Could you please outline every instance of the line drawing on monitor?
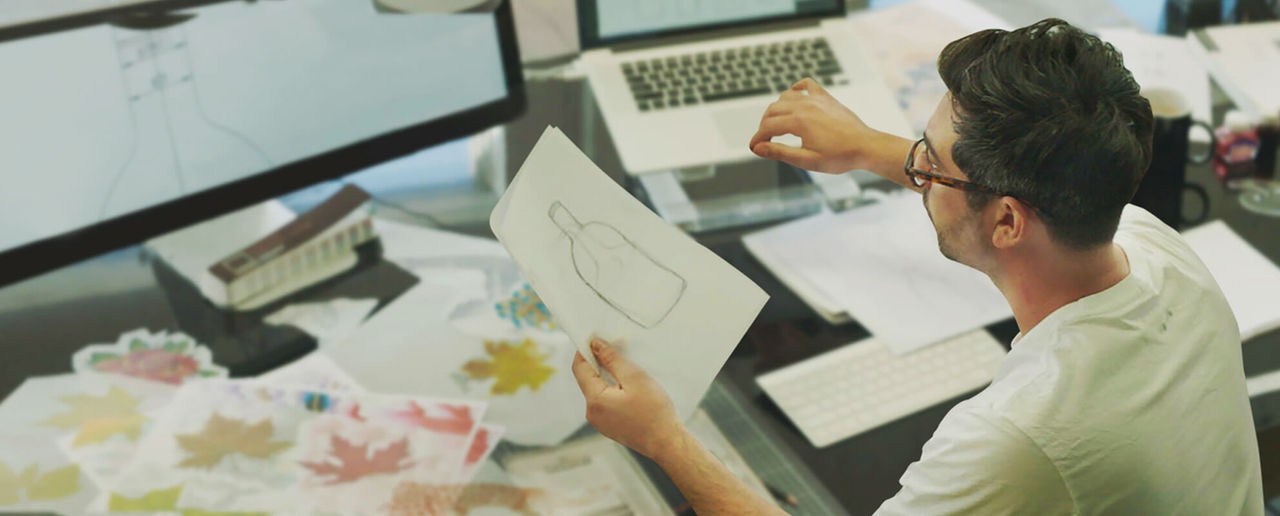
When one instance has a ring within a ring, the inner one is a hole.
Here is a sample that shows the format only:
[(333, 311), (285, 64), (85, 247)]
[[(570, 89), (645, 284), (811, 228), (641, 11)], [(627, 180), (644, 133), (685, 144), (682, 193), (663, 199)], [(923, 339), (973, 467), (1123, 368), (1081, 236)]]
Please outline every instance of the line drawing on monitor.
[(7, 70), (0, 91), (7, 115), (0, 123), (0, 177), (8, 186), (0, 189), (0, 286), (115, 249), (317, 183), (323, 182), (469, 135), (517, 117), (526, 106), (510, 0), (495, 0), (492, 12), (404, 14), (375, 9), (370, 1), (328, 0), (261, 2), (174, 0), (178, 11), (142, 12), (127, 23), (106, 16), (91, 23), (33, 25), (36, 29), (5, 27), (6, 38), (0, 38), (0, 69)]
[[(134, 135), (133, 148), (127, 160), (113, 177), (104, 193), (99, 218), (130, 211), (130, 203), (124, 203), (113, 212), (111, 202), (116, 191), (135, 192), (147, 187), (172, 187), (174, 197), (198, 191), (213, 181), (189, 181), (186, 175), (217, 175), (201, 168), (211, 165), (235, 169), (267, 169), (274, 165), (263, 149), (241, 132), (217, 122), (208, 115), (201, 104), (196, 75), (188, 49), (188, 39), (181, 25), (142, 31), (111, 27), (128, 104)], [(196, 150), (217, 155), (217, 161), (198, 161), (191, 155)], [(179, 24), (189, 19), (177, 19)]]

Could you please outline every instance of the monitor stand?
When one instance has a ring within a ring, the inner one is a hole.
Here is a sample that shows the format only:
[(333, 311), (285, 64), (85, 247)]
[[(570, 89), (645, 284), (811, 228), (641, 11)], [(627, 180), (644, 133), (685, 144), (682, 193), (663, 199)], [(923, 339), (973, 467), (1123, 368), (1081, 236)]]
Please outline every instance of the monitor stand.
[(316, 349), (318, 344), (312, 336), (293, 326), (266, 324), (263, 319), (290, 304), (322, 302), (340, 298), (377, 299), (376, 312), (408, 290), (419, 281), (415, 275), (382, 258), (381, 241), (376, 239), (356, 248), (358, 263), (345, 272), (250, 311), (238, 311), (216, 307), (202, 295), (198, 289), (163, 260), (151, 260), (152, 271), (169, 301), (180, 330), (210, 348), (214, 362), (227, 368), (231, 377), (254, 376), (288, 363)]

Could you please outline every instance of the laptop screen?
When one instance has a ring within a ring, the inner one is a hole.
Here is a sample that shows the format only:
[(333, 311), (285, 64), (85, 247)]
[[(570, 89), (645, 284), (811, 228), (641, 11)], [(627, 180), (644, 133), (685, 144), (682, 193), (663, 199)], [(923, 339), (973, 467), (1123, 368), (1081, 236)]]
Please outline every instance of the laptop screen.
[(623, 41), (759, 22), (784, 20), (820, 16), (839, 15), (844, 13), (844, 0), (578, 0), (579, 16), (582, 48), (586, 49)]

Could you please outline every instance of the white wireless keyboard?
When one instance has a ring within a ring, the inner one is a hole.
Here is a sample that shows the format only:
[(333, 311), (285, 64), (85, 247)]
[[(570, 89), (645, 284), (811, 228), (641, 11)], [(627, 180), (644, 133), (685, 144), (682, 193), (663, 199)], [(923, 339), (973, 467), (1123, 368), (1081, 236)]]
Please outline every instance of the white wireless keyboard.
[(895, 355), (874, 338), (868, 338), (757, 377), (756, 381), (814, 446), (821, 448), (906, 416), (990, 383), (1006, 353), (1006, 349), (985, 330), (977, 330), (902, 356)]

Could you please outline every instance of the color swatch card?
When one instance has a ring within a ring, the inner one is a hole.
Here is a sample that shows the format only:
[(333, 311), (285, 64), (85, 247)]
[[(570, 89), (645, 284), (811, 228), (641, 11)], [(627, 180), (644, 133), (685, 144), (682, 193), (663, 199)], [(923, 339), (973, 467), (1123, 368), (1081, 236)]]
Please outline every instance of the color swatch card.
[(255, 382), (208, 381), (184, 385), (163, 417), (141, 443), (138, 454), (113, 487), (107, 505), (111, 511), (163, 511), (182, 510), (252, 512), (327, 512), (367, 514), (387, 510), (395, 491), (421, 487), (417, 492), (436, 497), (432, 503), (450, 503), (456, 489), (429, 489), (425, 487), (456, 485), (485, 407), (480, 403), (332, 391), (328, 392), (274, 387)]

